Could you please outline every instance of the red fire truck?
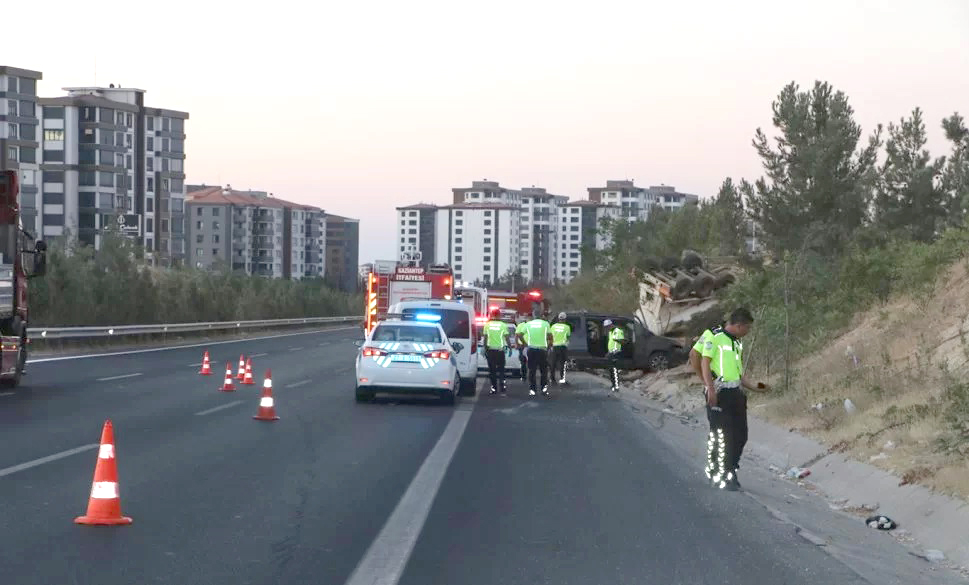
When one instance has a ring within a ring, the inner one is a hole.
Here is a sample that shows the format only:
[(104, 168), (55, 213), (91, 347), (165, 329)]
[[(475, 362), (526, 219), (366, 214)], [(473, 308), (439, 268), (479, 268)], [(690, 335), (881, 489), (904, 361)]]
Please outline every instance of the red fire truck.
[(534, 303), (539, 303), (543, 309), (548, 309), (548, 302), (544, 299), (544, 295), (542, 291), (535, 289), (519, 292), (488, 291), (488, 310), (496, 308), (503, 311), (514, 310), (517, 316), (530, 317)]
[(366, 279), (367, 287), (365, 314), (365, 333), (369, 334), (380, 319), (384, 318), (390, 306), (405, 300), (443, 299), (451, 301), (453, 294), (453, 271), (448, 264), (432, 264), (425, 268), (413, 262), (403, 261), (376, 261)]
[(46, 271), (46, 244), (42, 241), (35, 241), (32, 235), (23, 230), (18, 199), (18, 175), (16, 171), (0, 171), (0, 337), (0, 384), (9, 387), (17, 387), (24, 372), (27, 356), (28, 303), (27, 288), (27, 279), (42, 276)]

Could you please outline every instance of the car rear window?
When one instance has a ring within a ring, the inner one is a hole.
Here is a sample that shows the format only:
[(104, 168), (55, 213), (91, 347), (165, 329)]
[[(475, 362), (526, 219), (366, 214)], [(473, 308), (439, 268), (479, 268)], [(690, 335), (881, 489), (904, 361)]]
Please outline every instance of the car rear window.
[(424, 327), (411, 325), (381, 324), (376, 328), (372, 337), (372, 341), (401, 341), (427, 343), (442, 343), (439, 331), (433, 327)]
[(469, 315), (466, 311), (431, 308), (410, 308), (402, 310), (402, 314), (408, 316), (412, 315), (416, 318), (420, 318), (420, 315), (427, 315), (440, 316), (440, 320), (435, 321), (441, 326), (448, 338), (465, 339), (471, 339), (471, 325)]

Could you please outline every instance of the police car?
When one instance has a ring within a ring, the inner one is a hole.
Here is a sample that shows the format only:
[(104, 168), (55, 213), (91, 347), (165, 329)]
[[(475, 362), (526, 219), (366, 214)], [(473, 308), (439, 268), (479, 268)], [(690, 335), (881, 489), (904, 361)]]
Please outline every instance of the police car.
[(461, 380), (455, 355), (465, 349), (460, 342), (451, 342), (438, 322), (439, 315), (417, 313), (403, 318), (392, 318), (379, 322), (363, 342), (356, 342), (361, 347), (356, 359), (356, 401), (370, 401), (379, 393), (388, 394), (435, 395), (448, 404), (454, 404)]

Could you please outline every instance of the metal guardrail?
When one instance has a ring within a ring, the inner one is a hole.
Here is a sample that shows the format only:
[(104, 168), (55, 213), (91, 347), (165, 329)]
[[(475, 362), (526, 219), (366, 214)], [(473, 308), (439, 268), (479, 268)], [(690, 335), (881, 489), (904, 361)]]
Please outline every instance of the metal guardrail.
[(44, 327), (28, 328), (28, 337), (35, 339), (62, 339), (176, 333), (192, 333), (206, 331), (216, 331), (279, 327), (348, 322), (361, 322), (364, 316), (340, 316), (338, 317), (318, 317), (268, 320), (211, 322), (168, 324), (71, 327)]

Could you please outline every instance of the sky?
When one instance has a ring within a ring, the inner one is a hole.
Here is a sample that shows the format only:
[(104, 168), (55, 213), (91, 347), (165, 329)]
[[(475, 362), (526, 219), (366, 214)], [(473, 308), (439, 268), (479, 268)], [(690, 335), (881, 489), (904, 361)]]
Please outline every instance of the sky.
[(604, 186), (607, 179), (632, 179), (639, 185), (675, 185), (680, 191), (711, 197), (725, 177), (754, 179), (762, 174), (751, 140), (757, 127), (771, 130), (771, 101), (792, 80), (806, 89), (819, 79), (846, 93), (865, 132), (909, 114), (916, 105), (923, 110), (934, 156), (948, 152), (939, 121), (957, 110), (969, 119), (969, 0), (846, 0), (709, 2), (493, 0), (477, 3), (433, 0), (304, 3), (287, 0), (233, 5), (231, 12), (212, 0), (166, 0), (165, 4), (112, 2), (97, 6), (65, 0), (47, 0), (43, 24), (5, 27), (2, 64), (44, 72), (38, 90), (43, 97), (62, 95), (62, 87), (113, 83), (146, 90), (146, 105), (190, 112), (186, 128), (186, 182), (256, 189), (361, 220), (360, 262), (394, 258), (395, 207), (420, 202), (451, 203), (451, 188), (488, 178), (512, 189), (535, 185), (574, 199), (587, 199), (587, 186)]

